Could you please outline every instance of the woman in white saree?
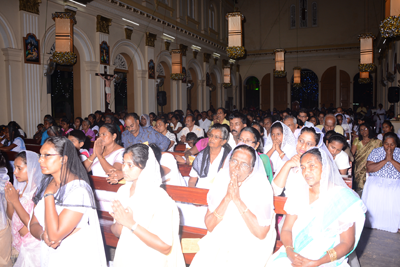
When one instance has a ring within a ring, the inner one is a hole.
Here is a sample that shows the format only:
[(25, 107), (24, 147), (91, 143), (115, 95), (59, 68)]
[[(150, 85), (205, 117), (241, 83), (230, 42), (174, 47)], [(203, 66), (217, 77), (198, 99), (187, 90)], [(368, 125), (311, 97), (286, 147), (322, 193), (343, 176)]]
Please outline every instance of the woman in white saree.
[(264, 151), (270, 159), (272, 164), (273, 172), (278, 173), (282, 167), (284, 163), (293, 157), (296, 153), (296, 139), (292, 132), (290, 128), (280, 121), (273, 122), (271, 129), (271, 133), (264, 147)]
[(356, 193), (346, 186), (334, 162), (324, 145), (322, 149), (314, 148), (301, 155), (302, 184), (298, 182), (298, 189), (289, 196), (284, 208), (288, 215), (282, 228), (281, 237), (283, 245), (272, 257), (268, 263), (267, 267), (316, 266), (348, 266), (347, 258), (357, 246), (364, 225), (366, 208)]
[(272, 191), (262, 162), (252, 147), (245, 145), (238, 145), (228, 156), (223, 169), (218, 173), (218, 177), (207, 195), (208, 209), (205, 219), (208, 232), (199, 242), (200, 249), (192, 261), (191, 267), (210, 267), (241, 266), (264, 267), (272, 253), (276, 241), (275, 220)]
[(115, 220), (111, 230), (119, 239), (114, 258), (114, 267), (129, 266), (185, 267), (179, 239), (179, 213), (176, 204), (160, 186), (162, 182), (159, 165), (152, 150), (147, 145), (141, 144), (136, 144), (126, 148), (124, 154), (123, 171), (126, 184), (120, 187), (117, 193), (117, 198), (112, 205), (113, 212), (110, 213)]
[(106, 261), (102, 237), (92, 189), (91, 189), (88, 176), (74, 145), (65, 137), (49, 137), (40, 149), (39, 162), (44, 176), (33, 200), (36, 205), (30, 223), (30, 232), (36, 239), (41, 240), (41, 267), (48, 267), (67, 267), (106, 266)]

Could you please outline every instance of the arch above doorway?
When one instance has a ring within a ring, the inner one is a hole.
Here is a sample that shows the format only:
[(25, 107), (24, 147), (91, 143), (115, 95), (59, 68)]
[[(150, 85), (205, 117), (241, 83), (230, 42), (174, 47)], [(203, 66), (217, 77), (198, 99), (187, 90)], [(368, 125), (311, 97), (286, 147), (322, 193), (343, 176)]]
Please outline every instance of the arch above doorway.
[(8, 48), (9, 47), (13, 48), (17, 48), (17, 42), (13, 31), (12, 30), (11, 26), (6, 19), (5, 16), (0, 13), (0, 36), (2, 37), (4, 44), (4, 48)]

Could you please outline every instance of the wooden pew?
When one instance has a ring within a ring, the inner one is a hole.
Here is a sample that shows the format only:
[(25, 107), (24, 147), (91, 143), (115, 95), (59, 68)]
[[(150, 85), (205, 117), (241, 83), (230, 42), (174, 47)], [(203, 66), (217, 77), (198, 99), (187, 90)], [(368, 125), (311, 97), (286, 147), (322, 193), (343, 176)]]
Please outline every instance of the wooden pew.
[[(208, 190), (206, 189), (184, 187), (167, 185), (162, 185), (171, 198), (176, 201), (203, 205), (207, 205), (207, 196)], [(113, 219), (107, 212), (99, 211), (100, 222), (102, 231), (105, 239), (105, 243), (109, 246), (116, 247), (119, 239), (113, 235), (110, 228), (112, 224)], [(104, 190), (113, 192), (117, 192), (121, 184), (113, 185), (108, 184), (105, 178), (101, 177), (91, 176), (91, 184), (93, 189)], [(207, 234), (207, 230), (199, 228), (187, 226), (180, 226), (180, 228), (182, 238), (202, 238)], [(281, 197), (274, 197), (275, 212), (278, 214), (286, 214), (283, 208), (287, 198)], [(184, 253), (184, 256), (186, 264), (190, 264), (196, 253)], [(282, 245), (281, 241), (277, 240), (275, 251), (279, 249)]]
[(185, 152), (186, 149), (186, 145), (183, 143), (178, 143), (175, 147), (175, 149), (174, 147), (175, 152)]
[(36, 140), (34, 139), (33, 139), (28, 138), (24, 139), (25, 144), (29, 144), (36, 145), (38, 144)]
[(26, 148), (27, 150), (35, 152), (39, 154), (40, 152), (41, 145), (35, 144), (26, 144)]

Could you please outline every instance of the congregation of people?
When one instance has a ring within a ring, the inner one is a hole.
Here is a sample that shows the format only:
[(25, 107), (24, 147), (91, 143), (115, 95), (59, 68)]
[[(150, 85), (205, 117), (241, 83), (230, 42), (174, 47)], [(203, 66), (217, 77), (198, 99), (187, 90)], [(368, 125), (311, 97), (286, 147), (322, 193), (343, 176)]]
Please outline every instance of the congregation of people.
[[(14, 121), (0, 127), (0, 266), (107, 266), (107, 260), (112, 261), (114, 266), (152, 266), (185, 267), (180, 240), (180, 224), (204, 229), (208, 232), (198, 243), (199, 248), (190, 266), (268, 266), (342, 266), (358, 266), (355, 251), (364, 227), (398, 233), (400, 226), (400, 210), (396, 207), (400, 200), (400, 140), (390, 120), (393, 114), (380, 106), (375, 112), (361, 105), (356, 111), (340, 107), (306, 109), (297, 107), (281, 111), (252, 109), (228, 110), (221, 108), (206, 111), (178, 110), (166, 114), (106, 113), (98, 111), (83, 118), (54, 118), (47, 114), (32, 138), (40, 146), (40, 154), (26, 149), (24, 130)], [(174, 201), (161, 186), (162, 184), (207, 189), (207, 206)], [(119, 239), (113, 260), (106, 256), (98, 211), (108, 212), (114, 220), (110, 231)], [(104, 178), (110, 185), (123, 184), (116, 192), (92, 189), (90, 175)], [(287, 198), (284, 208), (286, 215), (276, 215), (274, 205), (274, 196), (283, 196)], [(178, 167), (180, 163), (192, 166), (188, 176), (182, 175)], [(17, 152), (14, 162), (7, 161), (7, 151)], [(178, 145), (184, 145), (184, 155), (173, 154)], [(274, 253), (277, 237), (284, 244)]]

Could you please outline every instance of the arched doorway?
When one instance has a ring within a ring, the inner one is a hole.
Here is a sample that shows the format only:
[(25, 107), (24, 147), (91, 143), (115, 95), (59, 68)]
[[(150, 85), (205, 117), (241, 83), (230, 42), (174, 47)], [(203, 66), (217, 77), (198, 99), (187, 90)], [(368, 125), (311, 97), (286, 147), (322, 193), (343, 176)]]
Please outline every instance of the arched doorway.
[(115, 65), (114, 74), (118, 75), (114, 82), (114, 92), (115, 112), (120, 112), (124, 111), (133, 112), (134, 110), (134, 78), (133, 80), (134, 67), (130, 58), (127, 54), (123, 53), (118, 54), (114, 60), (114, 67)]
[(249, 76), (245, 81), (245, 107), (250, 108), (259, 108), (260, 102), (260, 98), (259, 85), (260, 85), (259, 81), (256, 77), (252, 76)]
[(334, 107), (336, 104), (336, 66), (333, 66), (329, 68), (322, 74), (321, 81), (321, 107), (329, 108), (330, 107)]
[(353, 100), (354, 106), (353, 110), (356, 110), (360, 104), (361, 103), (363, 103), (365, 107), (369, 105), (371, 107), (373, 104), (373, 78), (371, 74), (370, 77), (370, 82), (365, 84), (360, 84), (358, 80), (359, 80), (359, 73), (358, 73), (354, 76), (353, 81)]
[(319, 89), (318, 78), (316, 74), (312, 70), (306, 69), (301, 69), (301, 87), (294, 87), (293, 85), (294, 81), (294, 77), (292, 75), (291, 82), (291, 102), (297, 101), (300, 103), (300, 107), (303, 108), (311, 109), (318, 106), (318, 95)]
[(81, 117), (81, 107), (80, 64), (80, 56), (78, 50), (74, 45), (74, 51), (77, 56), (77, 62), (72, 66), (66, 66), (56, 65), (56, 68), (54, 72), (51, 76), (51, 104), (52, 116), (55, 118), (67, 117), (72, 122), (77, 116)]
[(265, 75), (264, 76), (261, 81), (261, 91), (262, 89), (261, 98), (261, 107), (259, 107), (263, 110), (267, 110), (270, 109), (270, 102), (271, 104), (270, 98), (271, 88), (270, 83), (271, 75), (270, 73)]
[(188, 98), (188, 108), (190, 108), (193, 110), (198, 109), (197, 102), (197, 98), (198, 98), (197, 94), (198, 90), (197, 76), (196, 72), (193, 68), (189, 68), (189, 72), (188, 83), (189, 83), (193, 86), (188, 86), (188, 90), (187, 94)]

